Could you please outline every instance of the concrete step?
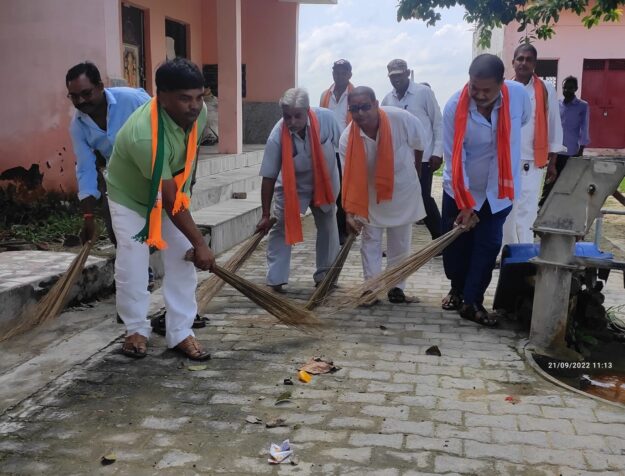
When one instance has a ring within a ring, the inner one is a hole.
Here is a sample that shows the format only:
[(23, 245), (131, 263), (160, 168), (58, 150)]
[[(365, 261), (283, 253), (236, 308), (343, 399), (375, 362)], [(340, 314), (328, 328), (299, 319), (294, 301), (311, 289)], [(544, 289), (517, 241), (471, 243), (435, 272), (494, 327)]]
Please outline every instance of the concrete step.
[(201, 147), (198, 159), (198, 164), (196, 174), (196, 179), (198, 179), (211, 175), (252, 166), (260, 164), (263, 156), (263, 149), (247, 151), (237, 155), (236, 154), (218, 155), (213, 152), (209, 152), (207, 147)]
[(259, 189), (248, 193), (247, 199), (230, 199), (192, 212), (195, 222), (203, 228), (209, 229), (210, 237), (210, 245), (216, 255), (227, 250), (246, 239), (254, 233), (256, 226), (262, 215), (260, 193)]
[(193, 211), (213, 205), (226, 200), (231, 200), (233, 192), (250, 192), (259, 188), (261, 183), (261, 177), (259, 176), (260, 164), (258, 164), (224, 172), (213, 174), (199, 178), (194, 186), (191, 209)]

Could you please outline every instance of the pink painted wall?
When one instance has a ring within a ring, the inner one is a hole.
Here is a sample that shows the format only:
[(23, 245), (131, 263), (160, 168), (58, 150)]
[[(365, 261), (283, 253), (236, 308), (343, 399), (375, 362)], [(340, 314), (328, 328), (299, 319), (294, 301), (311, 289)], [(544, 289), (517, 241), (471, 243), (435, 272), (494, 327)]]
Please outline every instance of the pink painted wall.
[[(277, 101), (284, 91), (296, 85), (296, 76), (298, 4), (281, 2), (277, 0), (241, 0), (242, 60), (246, 65), (247, 88), (245, 101), (272, 102)], [(214, 0), (204, 0), (202, 5), (203, 27), (202, 37), (203, 63), (208, 64), (217, 63), (217, 23), (216, 4)]]
[(202, 20), (203, 0), (134, 0), (125, 3), (146, 10), (146, 71), (147, 75), (146, 82), (151, 93), (155, 93), (155, 88), (153, 75), (159, 64), (165, 60), (166, 56), (165, 29), (165, 19), (174, 20), (189, 25), (188, 32), (190, 59), (201, 67), (202, 61), (202, 45), (203, 41), (202, 30), (204, 28)]
[[(554, 38), (544, 41), (538, 40), (533, 43), (538, 51), (539, 59), (558, 59), (558, 92), (561, 97), (561, 82), (567, 76), (572, 75), (578, 78), (580, 92), (583, 72), (583, 59), (592, 59), (625, 58), (625, 21), (621, 19), (620, 23), (603, 23), (590, 29), (585, 28), (581, 23), (581, 18), (571, 13), (566, 13), (561, 16), (556, 28), (556, 34)], [(511, 64), (515, 50), (524, 34), (517, 32), (518, 24), (514, 23), (505, 27), (503, 60), (506, 67), (506, 77), (511, 78), (514, 74)]]
[[(0, 89), (2, 100), (0, 116), (0, 172), (20, 165), (27, 169), (36, 162), (44, 174), (44, 187), (48, 189), (62, 189), (69, 192), (75, 189), (75, 161), (67, 128), (73, 113), (73, 106), (66, 97), (65, 76), (68, 68), (81, 61), (88, 59), (101, 66), (101, 73), (105, 82), (107, 76), (105, 50), (105, 2), (77, 0), (33, 1), (15, 0), (2, 0), (0, 19), (0, 56), (3, 60), (3, 71)], [(83, 21), (83, 19), (100, 19), (100, 21)]]

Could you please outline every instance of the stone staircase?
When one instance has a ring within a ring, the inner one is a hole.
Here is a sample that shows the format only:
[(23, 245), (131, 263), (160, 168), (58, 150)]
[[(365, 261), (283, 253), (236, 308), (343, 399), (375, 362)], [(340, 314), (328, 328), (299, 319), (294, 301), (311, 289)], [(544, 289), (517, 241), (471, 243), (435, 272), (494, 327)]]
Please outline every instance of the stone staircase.
[[(258, 175), (265, 145), (246, 145), (242, 154), (219, 154), (216, 147), (201, 147), (191, 208), (195, 220), (205, 235), (207, 241), (217, 256), (251, 236), (261, 215), (260, 188), (262, 178)], [(0, 253), (0, 329), (11, 322), (26, 306), (37, 301), (69, 265), (75, 254), (43, 251), (16, 251)], [(81, 278), (70, 294), (71, 299), (76, 298), (87, 301), (100, 295), (113, 284), (113, 258), (106, 258), (90, 257)], [(163, 268), (160, 253), (155, 251), (149, 259), (156, 277), (162, 276)], [(231, 194), (245, 192), (248, 196), (243, 199), (233, 199)]]

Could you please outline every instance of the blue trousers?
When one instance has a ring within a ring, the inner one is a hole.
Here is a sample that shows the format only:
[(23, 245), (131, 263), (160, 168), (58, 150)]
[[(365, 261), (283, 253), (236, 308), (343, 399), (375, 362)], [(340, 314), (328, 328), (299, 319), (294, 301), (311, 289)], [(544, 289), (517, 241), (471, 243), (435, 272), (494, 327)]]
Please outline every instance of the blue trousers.
[[(451, 287), (463, 293), (465, 304), (483, 304), (484, 294), (490, 283), (497, 256), (501, 248), (503, 233), (503, 225), (512, 208), (512, 206), (493, 214), (487, 200), (480, 210), (476, 212), (479, 222), (473, 229), (460, 235), (443, 253), (443, 263), (446, 276), (451, 282)], [(447, 194), (443, 192), (442, 221), (443, 234), (451, 230), (459, 212), (454, 199)]]

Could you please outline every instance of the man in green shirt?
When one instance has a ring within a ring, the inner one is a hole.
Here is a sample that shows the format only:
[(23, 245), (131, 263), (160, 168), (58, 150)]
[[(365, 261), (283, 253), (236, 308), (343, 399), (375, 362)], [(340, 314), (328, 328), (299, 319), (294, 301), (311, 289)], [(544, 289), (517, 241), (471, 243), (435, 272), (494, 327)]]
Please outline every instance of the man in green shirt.
[[(166, 339), (168, 347), (176, 349), (193, 360), (204, 360), (210, 357), (197, 341), (191, 328), (197, 311), (195, 296), (197, 281), (195, 267), (208, 271), (214, 264), (214, 257), (193, 220), (187, 202), (181, 200), (190, 194), (191, 173), (197, 156), (197, 146), (206, 121), (206, 111), (203, 101), (203, 77), (198, 67), (186, 59), (178, 58), (163, 64), (156, 70), (155, 79), (157, 90), (156, 98), (137, 109), (118, 133), (108, 169), (107, 188), (113, 228), (118, 241), (115, 271), (117, 310), (127, 329), (122, 353), (135, 359), (147, 355), (147, 343), (151, 329), (147, 316), (149, 304), (148, 279), (149, 244), (161, 248), (164, 267), (163, 294), (166, 307)], [(185, 253), (194, 248), (194, 262), (185, 261)]]

